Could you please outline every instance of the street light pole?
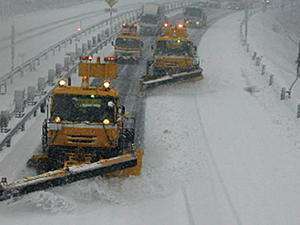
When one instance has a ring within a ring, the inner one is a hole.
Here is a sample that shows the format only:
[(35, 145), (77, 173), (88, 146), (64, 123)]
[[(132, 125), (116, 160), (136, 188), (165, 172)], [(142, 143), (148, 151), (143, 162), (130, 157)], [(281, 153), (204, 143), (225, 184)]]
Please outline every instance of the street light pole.
[(297, 75), (299, 78), (300, 74), (300, 38), (299, 40), (299, 45), (298, 56), (297, 63), (298, 61), (297, 70)]
[(12, 24), (11, 31), (11, 73), (14, 69), (14, 65), (15, 51), (15, 29), (14, 24)]
[(247, 45), (247, 41), (248, 29), (248, 0), (246, 0), (245, 9), (245, 41)]
[[(296, 61), (298, 63), (297, 68), (297, 73), (295, 81), (292, 83), (288, 91), (285, 92), (288, 93), (288, 96), (291, 97), (291, 92), (292, 88), (297, 81), (300, 77), (300, 38), (299, 40), (299, 44), (298, 57)], [(300, 116), (300, 110), (299, 111), (299, 118)], [(300, 107), (298, 108), (300, 109)]]
[(110, 6), (110, 29), (111, 35), (113, 33), (112, 26), (112, 6)]

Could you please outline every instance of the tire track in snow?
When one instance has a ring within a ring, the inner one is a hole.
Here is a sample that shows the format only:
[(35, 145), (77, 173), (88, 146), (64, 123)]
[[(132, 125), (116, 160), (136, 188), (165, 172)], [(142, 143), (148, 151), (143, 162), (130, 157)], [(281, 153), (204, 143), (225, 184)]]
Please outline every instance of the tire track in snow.
[(234, 206), (233, 202), (227, 189), (223, 178), (221, 174), (218, 166), (213, 154), (205, 131), (204, 128), (201, 116), (199, 109), (199, 106), (195, 95), (194, 98), (199, 124), (200, 122), (201, 132), (202, 132), (208, 154), (213, 166), (213, 168), (215, 171), (217, 175), (217, 177), (221, 185), (221, 187), (225, 195), (225, 197), (229, 205), (229, 206), (237, 225), (243, 225), (243, 224)]
[(183, 196), (184, 198), (185, 206), (187, 211), (187, 215), (189, 220), (189, 224), (191, 225), (195, 225), (194, 219), (193, 216), (189, 202), (187, 194), (185, 187), (180, 188), (182, 189)]

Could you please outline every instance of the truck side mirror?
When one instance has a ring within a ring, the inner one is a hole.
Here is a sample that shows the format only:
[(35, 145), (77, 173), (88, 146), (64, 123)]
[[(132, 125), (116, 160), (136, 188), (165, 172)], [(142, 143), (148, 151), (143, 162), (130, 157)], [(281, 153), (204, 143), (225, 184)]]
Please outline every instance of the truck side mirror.
[(40, 107), (40, 111), (41, 113), (45, 113), (45, 105), (46, 105), (44, 101), (43, 103), (41, 103)]
[(111, 41), (111, 45), (114, 46), (114, 41)]
[(194, 51), (197, 51), (197, 46), (192, 46), (194, 47)]
[(120, 105), (118, 109), (118, 114), (123, 115), (125, 114), (125, 107), (122, 105)]
[(151, 44), (151, 50), (155, 49), (154, 48), (153, 44), (152, 46)]

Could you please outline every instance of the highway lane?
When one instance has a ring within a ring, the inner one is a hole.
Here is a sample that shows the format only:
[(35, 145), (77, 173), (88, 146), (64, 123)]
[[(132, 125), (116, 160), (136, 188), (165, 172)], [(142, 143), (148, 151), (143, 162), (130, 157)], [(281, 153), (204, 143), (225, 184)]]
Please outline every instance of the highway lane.
[[(145, 109), (145, 98), (155, 92), (155, 88), (146, 92), (144, 96), (139, 95), (139, 83), (140, 75), (145, 72), (147, 58), (151, 56), (151, 45), (153, 45), (155, 41), (155, 37), (145, 37), (141, 37), (144, 42), (144, 47), (142, 53), (142, 59), (139, 64), (132, 65), (128, 64), (119, 65), (119, 78), (115, 81), (113, 81), (113, 86), (118, 89), (118, 90), (121, 95), (122, 101), (127, 110), (132, 116), (136, 118), (136, 134), (139, 135), (138, 139), (143, 149), (144, 145), (143, 140), (144, 135)], [(36, 122), (32, 121), (31, 124), (26, 125), (29, 129), (25, 129), (25, 133), (18, 137), (9, 153), (5, 154), (1, 159), (1, 161), (5, 160), (7, 163), (14, 162), (14, 159), (19, 157), (24, 159), (24, 154), (17, 149), (23, 149), (27, 152), (25, 158), (31, 155), (40, 153), (40, 149), (39, 136), (33, 144), (30, 133), (30, 128), (40, 132), (42, 121)], [(209, 28), (210, 21), (208, 19), (208, 24), (206, 28), (200, 29), (192, 29), (188, 31), (197, 46), (205, 30)], [(16, 178), (25, 174), (27, 175), (31, 175), (32, 171), (27, 171), (26, 166), (22, 163), (16, 167), (12, 174), (11, 178)], [(216, 11), (216, 16), (220, 19), (232, 11), (221, 9)], [(171, 21), (175, 23), (182, 21), (182, 15), (178, 15), (171, 18)], [(32, 144), (32, 149), (24, 149), (24, 141)], [(100, 80), (95, 80), (93, 85), (103, 85)], [(9, 174), (0, 174), (10, 177)], [(25, 134), (29, 131), (29, 135)], [(3, 172), (7, 170), (2, 169)]]

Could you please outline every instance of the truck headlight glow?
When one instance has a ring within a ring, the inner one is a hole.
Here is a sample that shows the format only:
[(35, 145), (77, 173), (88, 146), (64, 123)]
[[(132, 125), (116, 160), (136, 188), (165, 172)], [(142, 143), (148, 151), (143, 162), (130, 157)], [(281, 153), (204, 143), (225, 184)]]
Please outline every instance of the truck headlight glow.
[(106, 80), (104, 80), (103, 85), (103, 86), (105, 89), (109, 89), (111, 85), (110, 81)]
[(61, 118), (59, 117), (55, 117), (54, 121), (57, 123), (60, 123), (61, 122)]
[(103, 124), (107, 125), (111, 123), (110, 122), (108, 119), (104, 119), (103, 122)]
[(65, 79), (61, 79), (60, 81), (59, 79), (58, 85), (61, 87), (66, 87), (67, 85), (67, 81)]
[(178, 28), (183, 28), (185, 26), (182, 24), (178, 24)]

